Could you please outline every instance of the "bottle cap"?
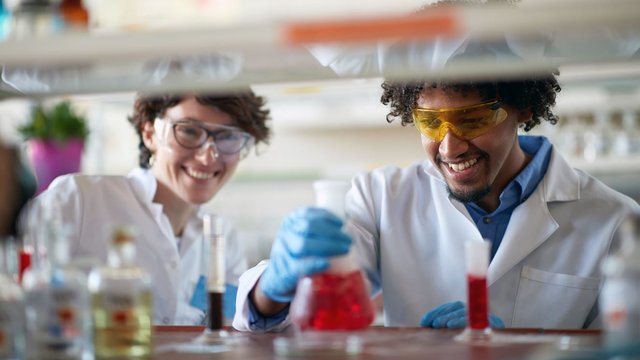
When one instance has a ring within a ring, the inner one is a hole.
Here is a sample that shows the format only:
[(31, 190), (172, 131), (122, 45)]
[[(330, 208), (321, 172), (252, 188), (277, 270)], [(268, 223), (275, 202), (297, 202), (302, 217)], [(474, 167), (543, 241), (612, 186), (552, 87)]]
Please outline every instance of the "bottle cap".
[(113, 245), (123, 245), (129, 243), (133, 243), (135, 236), (135, 232), (132, 227), (126, 226), (118, 226), (113, 229), (112, 235), (112, 241)]

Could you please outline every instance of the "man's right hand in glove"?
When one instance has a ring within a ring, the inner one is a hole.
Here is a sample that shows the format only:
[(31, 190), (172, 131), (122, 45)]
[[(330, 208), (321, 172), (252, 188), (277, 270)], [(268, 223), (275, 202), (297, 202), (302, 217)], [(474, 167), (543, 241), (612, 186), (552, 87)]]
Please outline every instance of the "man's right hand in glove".
[(329, 266), (329, 257), (347, 254), (352, 241), (351, 237), (342, 231), (343, 221), (338, 217), (325, 209), (314, 207), (307, 207), (295, 211), (285, 218), (272, 247), (269, 265), (262, 275), (257, 286), (253, 290), (252, 300), (258, 311), (264, 315), (268, 316), (284, 308), (286, 304), (278, 306), (273, 303), (288, 304), (294, 296), (298, 280), (302, 277), (315, 274), (326, 270)]

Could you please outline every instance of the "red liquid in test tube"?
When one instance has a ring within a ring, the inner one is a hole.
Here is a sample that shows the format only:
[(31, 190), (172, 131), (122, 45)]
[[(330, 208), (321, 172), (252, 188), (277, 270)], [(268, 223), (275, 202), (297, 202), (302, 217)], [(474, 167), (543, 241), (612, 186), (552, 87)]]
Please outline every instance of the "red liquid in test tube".
[(490, 241), (470, 241), (465, 244), (465, 253), (467, 272), (467, 281), (468, 297), (467, 301), (468, 323), (468, 327), (472, 330), (484, 330), (489, 328), (489, 307), (487, 283), (486, 279), (489, 257)]
[(468, 289), (468, 307), (469, 327), (474, 330), (478, 329), (481, 330), (489, 327), (488, 316), (488, 294), (487, 290), (486, 277), (478, 277), (471, 275), (467, 275)]

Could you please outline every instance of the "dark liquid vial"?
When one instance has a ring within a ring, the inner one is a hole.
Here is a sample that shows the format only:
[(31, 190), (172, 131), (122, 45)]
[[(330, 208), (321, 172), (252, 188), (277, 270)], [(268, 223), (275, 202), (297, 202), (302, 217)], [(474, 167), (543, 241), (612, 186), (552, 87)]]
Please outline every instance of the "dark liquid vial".
[(221, 330), (223, 327), (223, 293), (210, 292), (208, 293), (209, 303), (209, 315), (207, 327), (211, 330)]
[(362, 275), (359, 270), (345, 274), (323, 273), (303, 278), (300, 283), (296, 292), (296, 298), (291, 310), (292, 322), (301, 330), (357, 330), (366, 328), (372, 323), (375, 317), (375, 312)]
[(488, 314), (488, 294), (486, 282), (486, 277), (476, 277), (469, 274), (467, 278), (468, 284), (468, 307), (469, 327), (472, 329), (485, 329), (489, 327)]

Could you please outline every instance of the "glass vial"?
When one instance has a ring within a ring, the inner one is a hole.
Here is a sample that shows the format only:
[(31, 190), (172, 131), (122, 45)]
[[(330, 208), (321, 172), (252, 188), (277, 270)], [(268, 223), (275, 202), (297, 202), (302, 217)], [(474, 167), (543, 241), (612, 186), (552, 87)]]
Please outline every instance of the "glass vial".
[(92, 298), (92, 307), (94, 327), (94, 338), (95, 354), (97, 358), (149, 358), (152, 353), (152, 304), (151, 277), (147, 272), (135, 264), (136, 257), (135, 236), (131, 229), (123, 227), (118, 227), (113, 232), (111, 239), (111, 245), (108, 256), (108, 266), (95, 269), (89, 274), (89, 288)]
[(22, 284), (25, 294), (26, 317), (28, 338), (27, 359), (84, 359), (91, 351), (89, 300), (87, 289), (86, 278), (83, 273), (69, 265), (69, 244), (65, 227), (58, 221), (46, 220), (42, 228), (36, 245), (34, 262), (24, 274)]
[(19, 285), (15, 283), (7, 268), (7, 261), (8, 257), (5, 251), (5, 244), (0, 244), (0, 347), (0, 359), (20, 359), (24, 358), (25, 346), (25, 318), (24, 297), (23, 292)]
[(220, 217), (210, 214), (205, 214), (204, 219), (204, 235), (209, 247), (208, 272), (207, 286), (209, 302), (209, 306), (208, 313), (209, 317), (207, 323), (208, 329), (212, 331), (217, 331), (222, 330), (224, 318), (223, 309), (223, 301), (225, 290), (225, 239), (223, 233), (223, 222)]

